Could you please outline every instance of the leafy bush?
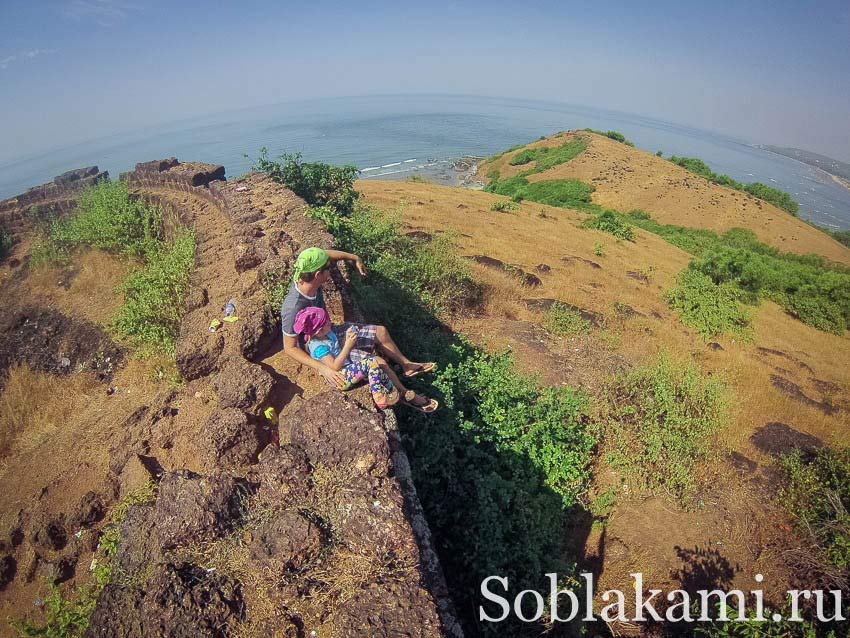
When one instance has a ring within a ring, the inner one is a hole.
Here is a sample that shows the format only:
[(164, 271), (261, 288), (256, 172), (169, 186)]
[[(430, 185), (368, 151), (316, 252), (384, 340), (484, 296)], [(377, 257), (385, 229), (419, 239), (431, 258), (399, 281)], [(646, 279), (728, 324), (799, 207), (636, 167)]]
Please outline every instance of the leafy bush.
[(519, 196), (523, 199), (554, 206), (584, 209), (596, 209), (591, 200), (591, 195), (595, 188), (578, 180), (565, 179), (530, 182), (524, 177), (517, 176), (500, 181), (492, 182), (485, 187), (486, 191), (511, 197)]
[[(693, 624), (694, 635), (703, 638), (838, 638), (842, 635), (846, 635), (846, 623), (830, 623), (830, 625), (806, 620), (799, 621), (790, 619), (791, 609), (787, 608), (779, 612), (783, 620), (776, 622), (771, 619), (775, 611), (768, 606), (764, 607), (763, 618), (772, 620), (757, 620), (756, 612), (751, 610), (747, 614), (748, 621), (740, 621), (736, 620), (724, 621), (717, 620), (707, 623)], [(737, 619), (738, 612), (734, 605), (728, 605), (727, 610), (727, 617)], [(840, 631), (843, 624), (845, 631)], [(692, 615), (697, 616), (698, 611)]]
[(800, 320), (819, 329), (841, 335), (850, 321), (850, 272), (839, 266), (832, 266), (816, 256), (801, 256), (782, 253), (764, 245), (738, 249), (734, 244), (713, 247), (692, 263), (691, 268), (707, 275), (716, 283), (733, 283), (754, 298), (764, 295), (778, 303)]
[(750, 317), (741, 304), (742, 293), (738, 288), (730, 284), (715, 284), (710, 277), (696, 270), (685, 268), (678, 276), (676, 286), (665, 294), (665, 298), (670, 307), (678, 311), (683, 322), (697, 330), (706, 340), (726, 332), (733, 332), (744, 338), (749, 335)]
[(536, 164), (533, 169), (523, 172), (521, 176), (526, 176), (544, 171), (572, 160), (586, 149), (585, 141), (577, 138), (566, 141), (561, 145), (554, 147), (538, 147), (526, 149), (517, 154), (509, 161), (509, 165), (523, 165), (536, 160)]
[[(721, 236), (708, 230), (660, 224), (643, 211), (635, 210), (622, 217), (629, 223), (660, 236), (669, 242), (699, 257), (690, 264), (689, 268), (708, 275), (715, 284), (732, 284), (741, 291), (738, 299), (755, 303), (763, 296), (773, 300), (803, 322), (825, 331), (841, 334), (850, 323), (850, 269), (842, 265), (829, 262), (820, 256), (784, 253), (759, 241), (754, 233), (748, 229), (732, 228)], [(704, 311), (709, 315), (714, 315), (709, 306), (693, 313), (697, 316)], [(699, 287), (708, 290), (703, 281)], [(731, 310), (731, 302), (723, 306)], [(691, 302), (683, 302), (684, 307)]]
[(799, 205), (788, 193), (757, 182), (750, 183), (745, 185), (724, 174), (715, 174), (706, 163), (697, 158), (682, 157), (673, 155), (668, 160), (694, 173), (702, 176), (714, 183), (732, 188), (739, 191), (746, 192), (758, 198), (768, 202), (794, 215), (798, 212)]
[(14, 237), (4, 228), (0, 228), (0, 262), (7, 256), (11, 249), (14, 243)]
[(831, 236), (845, 246), (850, 247), (850, 230), (843, 231), (828, 231)]
[(131, 197), (126, 182), (101, 181), (96, 185), (88, 188), (81, 194), (76, 211), (71, 217), (55, 219), (51, 225), (50, 238), (58, 246), (66, 248), (83, 245), (143, 258), (149, 250), (156, 250), (162, 239), (162, 210), (138, 197)]
[(518, 210), (519, 207), (518, 204), (512, 201), (498, 201), (491, 204), (490, 209), (491, 211), (504, 212), (509, 212)]
[(578, 312), (559, 302), (556, 302), (547, 310), (544, 323), (547, 330), (553, 334), (562, 336), (582, 333), (587, 332), (590, 328), (590, 322), (582, 317)]
[(611, 234), (620, 239), (630, 241), (634, 241), (634, 232), (630, 225), (621, 220), (619, 215), (615, 211), (609, 210), (605, 210), (586, 220), (581, 226), (585, 228), (591, 228), (603, 231)]
[(744, 191), (758, 198), (768, 202), (796, 216), (798, 212), (799, 205), (788, 193), (758, 182), (749, 183), (744, 187)]
[(255, 164), (256, 169), (266, 173), (274, 180), (285, 185), (312, 206), (328, 206), (340, 212), (350, 211), (359, 195), (352, 186), (359, 172), (355, 166), (349, 165), (339, 167), (320, 162), (302, 162), (300, 153), (279, 155), (277, 162), (267, 157), (267, 149), (262, 147)]
[(408, 176), (407, 181), (414, 183), (427, 183), (427, 181), (423, 176), (416, 174), (415, 174)]
[(595, 256), (601, 257), (605, 256), (605, 253), (603, 244), (599, 242), (595, 242), (593, 250)]
[(137, 343), (160, 346), (169, 352), (173, 352), (183, 311), (183, 300), (188, 289), (189, 275), (195, 259), (195, 240), (193, 232), (187, 231), (174, 240), (172, 245), (150, 250), (146, 264), (128, 276), (120, 288), (126, 296), (113, 321), (113, 326), (118, 333), (130, 338)]
[(663, 356), (654, 364), (619, 376), (608, 392), (609, 414), (606, 435), (609, 462), (637, 478), (644, 488), (652, 492), (664, 492), (684, 503), (695, 489), (694, 464), (710, 452), (710, 438), (722, 426), (726, 412), (723, 384), (717, 379), (703, 376), (694, 365), (679, 368)]
[(624, 144), (631, 147), (634, 147), (634, 143), (627, 139), (624, 134), (620, 133), (621, 132), (611, 130), (605, 131), (596, 130), (591, 128), (585, 128), (583, 130), (605, 136), (609, 138)]
[(801, 531), (809, 536), (824, 561), (835, 568), (850, 573), (850, 464), (850, 449), (846, 448), (838, 450), (823, 448), (811, 458), (806, 458), (800, 452), (784, 457), (783, 464), (788, 480), (788, 486), (783, 490), (780, 498), (788, 510), (796, 520)]

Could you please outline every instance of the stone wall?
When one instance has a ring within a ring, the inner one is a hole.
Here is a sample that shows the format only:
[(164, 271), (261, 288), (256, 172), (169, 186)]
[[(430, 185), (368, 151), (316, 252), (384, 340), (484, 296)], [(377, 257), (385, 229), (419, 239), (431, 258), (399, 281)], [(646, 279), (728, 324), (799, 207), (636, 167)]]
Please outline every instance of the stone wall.
[(75, 208), (79, 194), (83, 189), (109, 177), (107, 171), (99, 171), (96, 165), (66, 172), (54, 178), (52, 182), (30, 188), (26, 192), (11, 198), (0, 201), (0, 227), (11, 233), (19, 233), (32, 229), (33, 220), (29, 213), (33, 206), (37, 207), (43, 212), (54, 212), (63, 214)]
[[(227, 535), (240, 519), (226, 507), (209, 526), (192, 506), (200, 498), (228, 504), (237, 485), (250, 484), (255, 498), (275, 511), (272, 519), (256, 532), (252, 558), (258, 571), (306, 569), (314, 553), (327, 551), (323, 535), (314, 536), (301, 513), (328, 498), (317, 493), (316, 467), (348, 472), (345, 488), (335, 499), (334, 525), (351, 550), (367, 555), (373, 548), (382, 548), (413, 568), (386, 581), (372, 583), (338, 610), (342, 623), (334, 635), (371, 635), (462, 636), (401, 442), (394, 414), (371, 412), (337, 391), (325, 392), (307, 400), (279, 423), (279, 446), (268, 446), (269, 434), (262, 426), (261, 410), (277, 379), (257, 363), (281, 333), (277, 313), (269, 310), (262, 284), (266, 274), (287, 279), (297, 251), (311, 245), (331, 248), (334, 240), (317, 221), (304, 216), (305, 202), (261, 173), (252, 173), (227, 183), (220, 167), (170, 159), (139, 164), (135, 171), (121, 175), (137, 195), (162, 206), (169, 229), (192, 222), (192, 213), (167, 194), (173, 191), (190, 194), (209, 202), (230, 225), (240, 319), (232, 330), (211, 334), (206, 328), (211, 313), (205, 291), (190, 298), (175, 352), (181, 375), (197, 389), (210, 380), (220, 403), (196, 436), (199, 475), (173, 470), (162, 477), (170, 495), (128, 519), (118, 559), (122, 566), (154, 574), (148, 587), (156, 591), (192, 568), (173, 564), (169, 553), (150, 548), (150, 535), (174, 539), (168, 520), (184, 520), (195, 526), (187, 538), (208, 534), (211, 543)], [(89, 636), (127, 635), (115, 618), (127, 614), (129, 626), (149, 622), (131, 611), (143, 607), (150, 613), (155, 605), (145, 591), (106, 587), (98, 602)], [(234, 584), (200, 574), (201, 584), (186, 585), (189, 598), (197, 587), (212, 589), (228, 603), (210, 611), (183, 609), (186, 625), (225, 624), (244, 618), (248, 593)], [(160, 454), (150, 446), (169, 428), (167, 416), (140, 424), (124, 444), (112, 469), (120, 480), (134, 456)], [(325, 297), (332, 315), (354, 321), (359, 318), (349, 296), (345, 271), (335, 271), (333, 281), (326, 284)], [(284, 609), (297, 588), (270, 592)], [(166, 404), (150, 413), (169, 415), (172, 411)], [(168, 400), (179, 405), (179, 395)]]

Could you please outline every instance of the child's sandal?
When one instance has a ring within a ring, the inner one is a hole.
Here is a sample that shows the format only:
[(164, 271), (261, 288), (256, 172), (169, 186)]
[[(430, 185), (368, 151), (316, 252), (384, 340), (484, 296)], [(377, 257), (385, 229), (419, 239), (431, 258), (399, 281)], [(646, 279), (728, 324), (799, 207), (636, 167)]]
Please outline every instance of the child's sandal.
[(398, 403), (400, 398), (398, 391), (395, 387), (386, 392), (377, 392), (373, 393), (373, 399), (376, 406), (379, 409), (383, 410)]

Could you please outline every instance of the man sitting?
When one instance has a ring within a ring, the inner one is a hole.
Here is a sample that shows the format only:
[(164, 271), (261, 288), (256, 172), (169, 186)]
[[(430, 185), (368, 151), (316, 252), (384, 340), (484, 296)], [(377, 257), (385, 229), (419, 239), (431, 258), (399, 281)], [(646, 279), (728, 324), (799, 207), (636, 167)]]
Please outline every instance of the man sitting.
[[(293, 283), (282, 304), (281, 312), (284, 352), (299, 363), (311, 367), (340, 390), (346, 386), (346, 380), (342, 373), (313, 358), (303, 350), (294, 327), (296, 316), (300, 310), (312, 306), (326, 308), (321, 287), (330, 277), (330, 269), (337, 260), (351, 260), (362, 276), (366, 276), (366, 270), (360, 256), (345, 252), (312, 247), (304, 250), (298, 255), (295, 263)], [(409, 378), (433, 370), (436, 365), (432, 362), (422, 363), (412, 361), (401, 352), (384, 326), (343, 323), (333, 329), (342, 331), (339, 337), (344, 340), (346, 331), (351, 325), (357, 330), (357, 342), (348, 357), (353, 361), (375, 354), (375, 349), (379, 348), (387, 358), (401, 366), (403, 377)], [(414, 407), (426, 406), (430, 400), (417, 394), (408, 401)]]

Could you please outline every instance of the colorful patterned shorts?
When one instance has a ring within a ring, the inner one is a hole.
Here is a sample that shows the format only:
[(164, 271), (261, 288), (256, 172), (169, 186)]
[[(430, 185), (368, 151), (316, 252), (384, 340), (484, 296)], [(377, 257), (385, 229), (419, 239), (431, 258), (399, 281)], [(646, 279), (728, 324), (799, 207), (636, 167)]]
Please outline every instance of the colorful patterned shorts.
[(368, 379), (369, 386), (370, 390), (373, 394), (378, 393), (385, 394), (392, 390), (393, 385), (380, 366), (375, 358), (371, 356), (367, 356), (357, 361), (348, 363), (341, 371), (346, 380), (346, 386), (342, 389), (347, 390), (363, 380)]

